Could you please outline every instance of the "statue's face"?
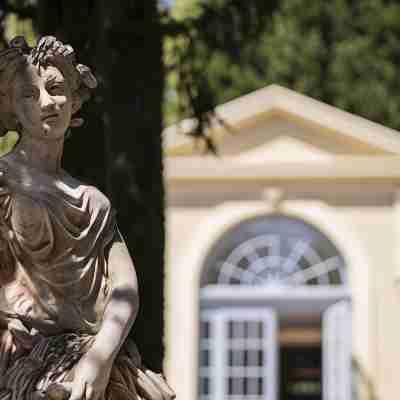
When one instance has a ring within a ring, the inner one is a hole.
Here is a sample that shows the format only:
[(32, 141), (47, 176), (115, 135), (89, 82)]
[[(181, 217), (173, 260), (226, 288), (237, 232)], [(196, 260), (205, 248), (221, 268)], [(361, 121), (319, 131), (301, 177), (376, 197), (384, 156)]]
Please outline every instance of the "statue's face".
[(13, 90), (13, 105), (18, 120), (22, 126), (23, 130), (23, 134), (27, 134), (37, 138), (52, 140), (62, 138), (69, 126), (72, 114), (72, 95), (68, 84), (59, 70), (55, 66), (40, 67), (29, 64), (19, 70), (14, 81)]

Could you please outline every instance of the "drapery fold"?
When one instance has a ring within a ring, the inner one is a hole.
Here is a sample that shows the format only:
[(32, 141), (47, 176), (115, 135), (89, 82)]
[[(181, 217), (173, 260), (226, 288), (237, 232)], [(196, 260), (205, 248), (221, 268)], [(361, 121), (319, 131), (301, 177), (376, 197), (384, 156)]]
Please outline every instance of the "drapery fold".
[[(116, 231), (115, 213), (108, 199), (97, 189), (88, 185), (78, 184), (73, 178), (67, 177), (62, 182), (44, 175), (37, 180), (40, 184), (29, 184), (35, 180), (29, 178), (26, 170), (20, 171), (12, 165), (8, 164), (1, 184), (0, 197), (0, 223), (2, 232), (0, 276), (14, 271), (14, 279), (25, 289), (27, 300), (34, 304), (25, 312), (32, 318), (53, 319), (61, 332), (67, 328), (86, 333), (96, 333), (110, 291), (106, 251)], [(7, 304), (7, 311), (20, 313), (9, 300)], [(4, 163), (0, 162), (0, 170)]]

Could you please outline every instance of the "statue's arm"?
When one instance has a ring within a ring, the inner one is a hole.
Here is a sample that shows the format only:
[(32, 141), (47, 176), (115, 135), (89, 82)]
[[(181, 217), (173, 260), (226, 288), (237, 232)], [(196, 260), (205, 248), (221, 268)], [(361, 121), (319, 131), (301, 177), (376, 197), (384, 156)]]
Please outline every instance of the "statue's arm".
[(139, 305), (138, 287), (135, 269), (127, 248), (118, 231), (109, 250), (108, 262), (112, 288), (110, 298), (105, 310), (101, 327), (95, 338), (93, 345), (81, 359), (74, 370), (74, 378), (70, 400), (79, 400), (83, 398), (87, 400), (96, 400), (102, 396), (107, 386), (114, 361), (131, 328), (136, 317)]
[(138, 283), (135, 268), (125, 243), (118, 230), (109, 250), (108, 261), (109, 272), (111, 280), (111, 293), (110, 298), (105, 310), (101, 327), (97, 335), (93, 347), (105, 360), (114, 360), (131, 328), (137, 314), (139, 306)]
[(13, 241), (14, 235), (11, 228), (7, 223), (5, 218), (6, 218), (7, 209), (9, 206), (10, 201), (10, 197), (9, 193), (5, 191), (0, 182), (0, 287), (8, 283), (12, 278), (14, 271), (15, 258), (14, 256), (13, 249), (10, 244)]

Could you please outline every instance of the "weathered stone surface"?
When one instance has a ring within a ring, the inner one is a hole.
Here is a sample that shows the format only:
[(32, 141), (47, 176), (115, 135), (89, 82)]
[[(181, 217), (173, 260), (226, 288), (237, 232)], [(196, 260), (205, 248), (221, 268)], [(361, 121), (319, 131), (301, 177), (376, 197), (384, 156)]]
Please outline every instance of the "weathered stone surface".
[(0, 133), (17, 130), (21, 138), (13, 150), (0, 160), (0, 400), (33, 398), (72, 399), (124, 398), (169, 399), (175, 396), (161, 376), (148, 370), (142, 365), (135, 344), (125, 339), (136, 317), (139, 302), (135, 267), (117, 227), (114, 210), (106, 196), (97, 189), (70, 176), (61, 166), (64, 140), (67, 130), (80, 125), (84, 122), (76, 114), (98, 83), (88, 67), (77, 63), (73, 48), (49, 36), (41, 39), (34, 48), (30, 48), (21, 36), (10, 41), (10, 48), (0, 52)]

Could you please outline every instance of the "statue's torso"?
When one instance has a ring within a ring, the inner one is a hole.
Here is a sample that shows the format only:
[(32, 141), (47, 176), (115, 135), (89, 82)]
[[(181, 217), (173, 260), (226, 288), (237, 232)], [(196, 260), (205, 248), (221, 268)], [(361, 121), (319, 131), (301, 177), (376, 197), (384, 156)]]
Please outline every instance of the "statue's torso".
[(0, 167), (5, 169), (4, 178), (0, 193), (0, 211), (3, 217), (0, 224), (6, 225), (10, 232), (6, 248), (8, 255), (3, 258), (13, 263), (13, 273), (11, 281), (2, 288), (2, 308), (44, 323), (42, 330), (54, 333), (65, 331), (76, 331), (91, 332), (96, 331), (101, 319), (110, 289), (107, 267), (107, 246), (115, 233), (115, 217), (109, 201), (100, 191), (91, 186), (85, 185), (66, 175), (55, 177), (39, 174), (33, 170), (17, 168), (11, 163), (3, 162)]

